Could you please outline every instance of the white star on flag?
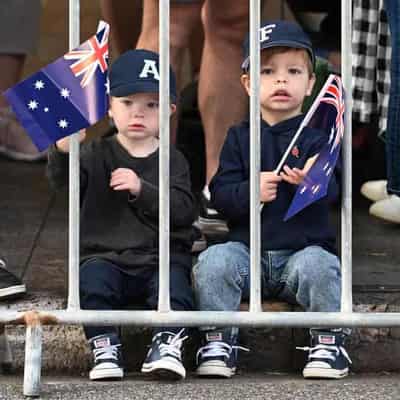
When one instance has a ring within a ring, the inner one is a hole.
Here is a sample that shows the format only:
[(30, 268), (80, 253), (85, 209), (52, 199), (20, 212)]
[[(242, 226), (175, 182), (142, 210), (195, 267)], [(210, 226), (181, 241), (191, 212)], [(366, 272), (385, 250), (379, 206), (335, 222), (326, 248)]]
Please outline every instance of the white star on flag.
[(65, 119), (61, 119), (58, 123), (59, 127), (62, 128), (66, 128), (68, 127), (68, 123)]
[(60, 92), (60, 95), (64, 98), (68, 98), (70, 94), (70, 91), (66, 88), (62, 88)]
[(37, 80), (34, 85), (35, 89), (40, 90), (44, 88), (44, 86), (45, 86), (43, 81), (41, 80)]
[(28, 108), (31, 110), (35, 110), (38, 106), (38, 102), (34, 100), (31, 100), (28, 104)]

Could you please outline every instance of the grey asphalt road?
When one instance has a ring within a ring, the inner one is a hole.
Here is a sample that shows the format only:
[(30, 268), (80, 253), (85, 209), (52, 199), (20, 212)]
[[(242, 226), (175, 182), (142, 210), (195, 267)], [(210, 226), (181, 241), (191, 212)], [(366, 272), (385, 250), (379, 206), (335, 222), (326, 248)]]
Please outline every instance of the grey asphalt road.
[[(299, 375), (277, 374), (243, 374), (228, 380), (201, 380), (191, 376), (183, 382), (166, 383), (146, 379), (139, 375), (133, 374), (127, 376), (122, 382), (108, 382), (96, 383), (90, 382), (85, 378), (75, 378), (43, 377), (42, 384), (41, 399), (96, 400), (171, 399), (193, 400), (202, 399), (228, 399), (309, 400), (400, 400), (400, 374), (371, 374), (353, 375), (346, 379), (338, 381), (304, 380)], [(22, 377), (14, 377), (0, 376), (0, 399), (9, 400), (24, 399), (22, 392)]]

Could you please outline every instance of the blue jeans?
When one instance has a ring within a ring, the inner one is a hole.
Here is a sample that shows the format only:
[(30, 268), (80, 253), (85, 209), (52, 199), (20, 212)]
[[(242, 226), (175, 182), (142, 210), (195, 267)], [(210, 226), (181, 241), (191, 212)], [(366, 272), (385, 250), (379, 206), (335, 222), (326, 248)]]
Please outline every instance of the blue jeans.
[[(292, 303), (299, 303), (306, 311), (325, 312), (331, 312), (340, 311), (341, 289), (341, 275), (339, 258), (318, 246), (311, 246), (299, 251), (288, 250), (266, 251), (262, 254), (262, 286), (264, 298), (276, 298)], [(228, 242), (212, 246), (202, 253), (193, 271), (195, 294), (200, 310), (224, 311), (233, 310), (238, 310), (242, 300), (249, 298), (249, 275), (250, 265), (249, 249), (245, 244), (238, 242)]]
[(388, 18), (391, 37), (391, 45), (392, 49), (391, 62), (391, 77), (390, 92), (386, 138), (386, 160), (387, 178), (388, 182), (387, 187), (388, 192), (400, 196), (400, 5), (398, 0), (385, 0), (385, 8)]

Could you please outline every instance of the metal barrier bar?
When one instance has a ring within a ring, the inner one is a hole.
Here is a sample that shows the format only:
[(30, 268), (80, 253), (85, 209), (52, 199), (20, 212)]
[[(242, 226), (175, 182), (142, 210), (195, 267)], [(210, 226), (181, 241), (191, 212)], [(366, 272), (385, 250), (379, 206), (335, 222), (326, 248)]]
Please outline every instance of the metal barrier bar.
[[(76, 310), (80, 309), (79, 289), (79, 239), (80, 195), (79, 170), (80, 170), (79, 147), (78, 135), (74, 134), (70, 138), (69, 165), (69, 256), (68, 303), (67, 307), (71, 310)], [(69, 48), (72, 49), (79, 45), (80, 39), (80, 0), (69, 0)]]
[(352, 2), (342, 0), (341, 4), (342, 14), (341, 28), (342, 32), (341, 55), (342, 53), (342, 80), (347, 95), (345, 99), (345, 105), (346, 109), (345, 118), (345, 130), (342, 149), (343, 159), (343, 169), (344, 167), (342, 190), (341, 229), (342, 233), (341, 242), (342, 276), (342, 287), (341, 310), (345, 312), (352, 312), (352, 211), (352, 114), (352, 46)]
[(250, 0), (250, 93), (250, 182), (250, 284), (250, 311), (254, 312), (258, 311), (262, 311), (261, 300), (261, 244), (260, 211), (260, 139), (260, 102), (259, 98), (260, 76), (260, 45), (259, 40), (260, 34), (259, 30), (260, 24), (260, 0)]
[[(80, 310), (72, 312), (65, 310), (56, 310), (38, 313), (43, 324), (58, 324), (75, 325), (79, 324), (92, 325), (120, 325), (143, 326), (188, 326), (192, 327), (203, 326), (218, 326), (267, 327), (356, 327), (400, 327), (400, 313), (356, 313), (334, 312), (266, 312), (214, 311), (210, 312), (202, 311), (171, 311), (167, 313), (155, 311), (104, 311)], [(0, 323), (17, 324), (22, 322), (14, 320), (6, 321), (1, 316)]]
[(159, 287), (158, 310), (162, 312), (166, 312), (170, 311), (170, 253), (169, 249), (170, 227), (170, 195), (169, 197), (170, 183), (169, 152), (170, 144), (170, 112), (169, 73), (169, 31), (170, 9), (169, 0), (159, 0), (159, 37), (160, 59), (160, 83), (159, 100), (160, 106), (159, 121), (160, 129), (159, 174)]

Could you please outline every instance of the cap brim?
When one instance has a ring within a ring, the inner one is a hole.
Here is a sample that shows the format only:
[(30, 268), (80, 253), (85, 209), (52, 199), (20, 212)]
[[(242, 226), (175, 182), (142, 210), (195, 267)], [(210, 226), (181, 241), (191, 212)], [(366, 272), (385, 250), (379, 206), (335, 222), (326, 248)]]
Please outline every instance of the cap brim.
[[(148, 82), (133, 82), (131, 83), (123, 84), (110, 89), (110, 96), (117, 97), (122, 97), (131, 95), (137, 93), (154, 93), (159, 94), (159, 85)], [(176, 100), (176, 96), (172, 93), (170, 93), (171, 100), (174, 101)]]
[[(315, 63), (315, 57), (312, 48), (306, 45), (303, 45), (299, 43), (288, 41), (275, 41), (271, 43), (266, 42), (260, 45), (260, 51), (266, 49), (266, 48), (279, 47), (286, 47), (303, 49), (307, 50), (311, 57), (311, 60), (314, 67)], [(243, 62), (241, 68), (246, 71), (249, 67), (250, 61), (250, 56), (248, 56)]]

